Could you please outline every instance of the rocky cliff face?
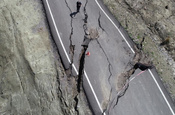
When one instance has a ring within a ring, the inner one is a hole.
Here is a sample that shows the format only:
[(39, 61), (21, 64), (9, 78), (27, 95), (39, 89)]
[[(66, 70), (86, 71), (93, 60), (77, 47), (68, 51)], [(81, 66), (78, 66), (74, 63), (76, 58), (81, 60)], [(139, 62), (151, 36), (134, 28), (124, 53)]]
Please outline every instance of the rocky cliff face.
[[(56, 48), (53, 48), (53, 44), (48, 30), (42, 4), (40, 0), (1, 0), (0, 3), (0, 114), (4, 114), (23, 115), (29, 114), (36, 115), (75, 115), (79, 113), (84, 114), (91, 114), (91, 113), (85, 102), (86, 100), (77, 95), (76, 84), (75, 80), (73, 78), (68, 81), (61, 64), (57, 52)], [(81, 97), (85, 97), (82, 92)], [(77, 105), (80, 106), (77, 110)]]
[(119, 21), (123, 27), (127, 30), (131, 38), (136, 44), (140, 44), (143, 40), (144, 38), (143, 47), (143, 51), (150, 57), (151, 57), (153, 62), (157, 69), (160, 76), (163, 81), (165, 86), (168, 90), (172, 97), (175, 103), (175, 92), (174, 88), (175, 84), (175, 34), (175, 1), (173, 0), (103, 0), (110, 10)]

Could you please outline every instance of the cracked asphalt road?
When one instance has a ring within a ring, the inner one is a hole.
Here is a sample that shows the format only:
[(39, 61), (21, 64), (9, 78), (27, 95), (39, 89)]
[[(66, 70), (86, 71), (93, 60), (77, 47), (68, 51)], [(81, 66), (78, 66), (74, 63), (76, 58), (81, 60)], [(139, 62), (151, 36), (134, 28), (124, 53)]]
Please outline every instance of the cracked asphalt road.
[[(91, 55), (89, 56), (85, 56), (85, 61), (83, 58), (83, 67), (85, 70), (94, 90), (100, 104), (100, 108), (89, 85), (87, 79), (83, 76), (83, 85), (88, 99), (95, 115), (101, 115), (103, 111), (105, 114), (116, 115), (116, 114), (121, 115), (172, 115), (172, 114), (165, 101), (153, 80), (148, 72), (145, 72), (131, 82), (129, 87), (125, 95), (120, 98), (117, 105), (115, 107), (116, 96), (118, 92), (116, 86), (117, 83), (116, 78), (133, 67), (129, 63), (133, 60), (134, 54), (123, 39), (119, 32), (112, 24), (109, 20), (99, 8), (95, 1), (96, 0), (82, 0), (82, 5), (80, 9), (80, 13), (76, 13), (76, 1), (68, 0), (48, 0), (43, 0), (46, 5), (46, 1), (49, 3), (55, 21), (55, 25), (52, 21), (51, 16), (47, 7), (45, 6), (52, 33), (59, 50), (65, 69), (69, 70), (71, 75), (77, 76), (76, 75), (77, 72), (73, 69), (73, 63), (78, 70), (81, 64), (80, 60), (83, 53), (82, 50), (84, 48), (82, 45), (86, 39), (91, 39), (87, 43), (88, 47), (85, 51), (89, 51)], [(103, 7), (110, 16), (116, 25), (120, 28), (120, 26), (116, 20), (112, 16), (104, 6)], [(54, 27), (56, 24), (58, 32), (62, 40), (61, 44), (58, 38), (57, 33)], [(132, 42), (128, 38), (126, 33), (121, 29), (128, 41), (133, 46)], [(166, 96), (172, 107), (174, 110), (174, 107), (171, 101), (167, 95)], [(131, 76), (131, 78), (136, 75), (139, 71), (137, 70), (134, 75)], [(66, 57), (65, 51), (68, 53), (69, 59)], [(61, 47), (63, 43), (65, 50)], [(156, 76), (158, 74), (153, 74)], [(162, 90), (166, 93), (166, 91)]]

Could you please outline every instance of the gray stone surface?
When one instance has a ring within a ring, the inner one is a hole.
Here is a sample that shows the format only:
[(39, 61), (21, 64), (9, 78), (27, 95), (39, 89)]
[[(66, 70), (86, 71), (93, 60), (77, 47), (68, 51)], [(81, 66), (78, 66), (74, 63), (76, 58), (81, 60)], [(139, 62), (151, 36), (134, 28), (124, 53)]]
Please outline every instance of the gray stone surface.
[[(40, 0), (1, 0), (0, 3), (0, 115), (7, 115), (11, 114), (16, 115), (64, 115), (77, 115), (77, 111), (75, 108), (77, 102), (81, 110), (85, 109), (81, 114), (92, 114), (87, 106), (86, 100), (84, 94), (82, 93), (78, 96), (76, 89), (76, 82), (74, 78), (69, 79), (67, 78), (61, 63), (55, 47), (53, 47), (54, 43), (51, 39), (46, 22), (46, 21), (42, 4)], [(77, 97), (79, 101), (78, 102), (74, 99)]]

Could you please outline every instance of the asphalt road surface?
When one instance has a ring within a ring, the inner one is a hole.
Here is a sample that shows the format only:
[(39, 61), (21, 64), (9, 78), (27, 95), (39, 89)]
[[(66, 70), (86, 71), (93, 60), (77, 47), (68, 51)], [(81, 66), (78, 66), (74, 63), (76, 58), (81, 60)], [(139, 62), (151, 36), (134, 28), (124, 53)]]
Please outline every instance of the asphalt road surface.
[[(72, 68), (72, 75), (78, 75), (79, 65), (81, 64), (80, 59), (82, 56), (82, 52), (84, 48), (82, 45), (83, 44), (89, 45), (87, 51), (90, 51), (90, 56), (85, 56), (84, 72), (83, 85), (87, 96), (93, 111), (95, 115), (102, 115), (102, 113), (105, 115), (170, 115), (174, 115), (174, 106), (172, 102), (162, 84), (155, 70), (150, 70), (142, 72), (138, 70), (131, 76), (131, 80), (128, 88), (123, 96), (119, 98), (117, 105), (115, 105), (117, 100), (116, 81), (117, 77), (133, 67), (129, 64), (132, 60), (136, 52), (133, 49), (133, 44), (129, 38), (127, 33), (124, 31), (120, 25), (109, 12), (100, 0), (81, 0), (82, 4), (81, 8), (79, 13), (76, 13), (76, 0), (43, 0), (52, 33), (59, 50), (65, 68)], [(89, 37), (93, 39), (86, 41), (84, 40)]]

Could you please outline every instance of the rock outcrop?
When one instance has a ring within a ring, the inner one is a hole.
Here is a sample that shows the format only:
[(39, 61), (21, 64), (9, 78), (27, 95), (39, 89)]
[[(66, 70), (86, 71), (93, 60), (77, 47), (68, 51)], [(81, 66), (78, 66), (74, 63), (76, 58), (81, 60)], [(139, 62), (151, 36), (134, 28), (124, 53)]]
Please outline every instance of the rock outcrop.
[[(48, 30), (47, 24), (41, 0), (1, 0), (0, 3), (0, 114), (11, 115), (9, 114), (18, 115), (75, 115), (79, 113), (82, 115), (84, 114), (89, 115), (91, 113), (87, 105), (85, 97), (83, 93), (77, 97), (76, 82), (73, 78), (68, 80), (65, 73), (58, 55), (56, 48), (53, 47), (54, 43), (52, 40)], [(77, 110), (77, 105), (79, 107)]]
[(124, 29), (128, 31), (129, 35), (133, 41), (137, 44), (138, 44), (144, 39), (143, 47), (142, 47), (144, 52), (150, 57), (151, 57), (153, 62), (156, 67), (161, 78), (172, 97), (175, 103), (175, 92), (174, 88), (175, 84), (175, 51), (175, 37), (174, 39), (175, 33), (175, 1), (173, 0), (168, 0), (164, 1), (160, 0), (103, 0), (105, 5), (107, 5), (107, 6), (112, 13), (114, 15), (124, 28)]

